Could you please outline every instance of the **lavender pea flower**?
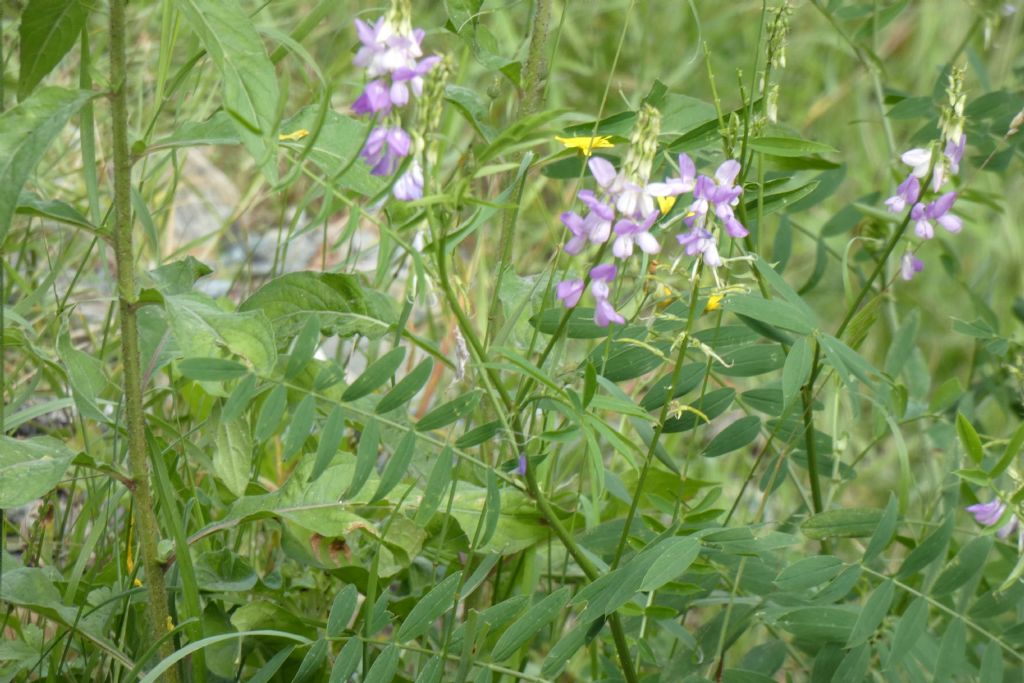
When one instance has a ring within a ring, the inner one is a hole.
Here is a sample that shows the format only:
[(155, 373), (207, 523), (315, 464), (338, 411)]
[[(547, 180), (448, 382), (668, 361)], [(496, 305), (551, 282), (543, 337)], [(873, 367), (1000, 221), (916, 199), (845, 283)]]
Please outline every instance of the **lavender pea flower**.
[[(975, 518), (976, 522), (985, 526), (991, 526), (997, 524), (1004, 514), (1007, 507), (997, 499), (985, 503), (980, 503), (966, 507), (966, 510), (972, 514)], [(1009, 522), (1002, 527), (997, 532), (997, 536), (1003, 539), (1007, 538), (1013, 531), (1019, 528), (1020, 524), (1019, 520), (1015, 515), (1011, 515)]]
[(366, 115), (378, 113), (386, 115), (391, 111), (392, 105), (392, 101), (388, 89), (382, 80), (377, 79), (372, 81), (367, 84), (363, 92), (352, 105), (353, 112), (359, 115)]
[(360, 154), (371, 167), (371, 174), (381, 176), (391, 175), (397, 167), (399, 159), (408, 155), (411, 147), (411, 137), (400, 127), (396, 126), (391, 128), (383, 127), (377, 127), (371, 132), (363, 149)]
[(595, 322), (599, 327), (606, 327), (612, 322), (619, 324), (624, 324), (625, 320), (614, 308), (609, 301), (610, 289), (609, 285), (615, 278), (618, 270), (614, 264), (601, 264), (590, 270), (591, 281), (591, 292), (596, 301)]
[(584, 291), (584, 281), (580, 279), (561, 281), (556, 288), (556, 295), (562, 302), (565, 307), (572, 308), (578, 304)]
[(660, 213), (652, 211), (643, 222), (638, 224), (628, 219), (623, 219), (617, 222), (614, 229), (617, 236), (612, 248), (613, 254), (620, 259), (627, 258), (633, 254), (634, 245), (638, 246), (644, 253), (653, 255), (660, 251), (660, 245), (657, 240), (649, 231)]
[(396, 182), (393, 189), (393, 193), (396, 198), (403, 201), (410, 201), (422, 198), (424, 189), (424, 178), (422, 168), (418, 161), (413, 161), (407, 170)]
[(696, 225), (687, 233), (677, 235), (677, 240), (685, 249), (686, 255), (691, 256), (700, 255), (706, 265), (715, 269), (723, 264), (718, 250), (716, 241), (712, 233)]
[(907, 252), (902, 256), (901, 261), (900, 270), (902, 279), (906, 281), (912, 280), (915, 275), (923, 270), (925, 264), (911, 252)]
[(886, 200), (885, 204), (891, 213), (900, 213), (905, 210), (906, 206), (914, 204), (920, 196), (921, 189), (919, 180), (915, 175), (911, 174), (897, 187), (897, 193)]
[(648, 185), (647, 190), (651, 195), (656, 197), (677, 196), (692, 191), (696, 183), (696, 167), (692, 159), (684, 153), (679, 155), (678, 159), (680, 174), (679, 178), (670, 178), (662, 183), (652, 183)]

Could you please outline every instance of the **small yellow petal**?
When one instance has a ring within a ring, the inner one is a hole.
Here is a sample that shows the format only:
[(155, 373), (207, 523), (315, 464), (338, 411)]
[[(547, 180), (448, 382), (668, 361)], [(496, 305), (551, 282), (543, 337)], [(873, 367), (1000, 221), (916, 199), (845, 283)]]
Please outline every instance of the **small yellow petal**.
[(567, 138), (556, 136), (554, 139), (560, 143), (568, 149), (578, 148), (584, 155), (589, 157), (594, 149), (609, 148), (615, 147), (608, 136), (592, 136), (573, 137)]
[(720, 308), (722, 300), (724, 299), (724, 295), (719, 294), (710, 296), (707, 303), (705, 308), (705, 312), (708, 312), (716, 310)]
[(166, 618), (166, 627), (168, 631), (173, 631), (174, 629), (174, 623), (170, 615), (169, 614)]
[(676, 202), (677, 197), (673, 196), (667, 196), (663, 197), (655, 197), (662, 215), (666, 215), (672, 208)]
[(309, 135), (309, 131), (305, 129), (300, 129), (291, 133), (283, 134), (279, 134), (279, 141), (295, 141), (303, 139)]
[(144, 586), (140, 579), (136, 578), (135, 578), (133, 582), (133, 585), (140, 588)]

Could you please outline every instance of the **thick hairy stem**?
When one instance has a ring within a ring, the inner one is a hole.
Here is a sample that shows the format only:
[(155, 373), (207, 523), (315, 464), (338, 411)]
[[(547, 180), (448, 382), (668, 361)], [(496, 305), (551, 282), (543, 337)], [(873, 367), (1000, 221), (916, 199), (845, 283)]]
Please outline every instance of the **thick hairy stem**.
[[(158, 558), (157, 544), (160, 534), (150, 487), (144, 419), (137, 318), (131, 208), (131, 160), (128, 139), (128, 122), (126, 88), (126, 0), (110, 0), (110, 63), (114, 174), (114, 240), (121, 333), (121, 339), (128, 446), (135, 522), (140, 543), (148, 597), (147, 602), (152, 641), (157, 642), (166, 634), (169, 623), (169, 612), (163, 570)], [(160, 649), (164, 659), (174, 653), (173, 641), (166, 639)], [(164, 675), (163, 680), (177, 682), (176, 668), (172, 667)]]
[(550, 20), (550, 0), (536, 0), (531, 32), (531, 36), (523, 78), (523, 96), (520, 113), (524, 115), (532, 114), (539, 108), (544, 92), (544, 84), (547, 66), (544, 51), (547, 38)]

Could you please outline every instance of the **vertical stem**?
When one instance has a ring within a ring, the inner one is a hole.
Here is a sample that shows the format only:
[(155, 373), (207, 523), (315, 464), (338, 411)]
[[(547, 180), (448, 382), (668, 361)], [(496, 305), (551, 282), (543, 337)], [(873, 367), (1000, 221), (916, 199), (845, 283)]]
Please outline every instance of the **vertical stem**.
[[(157, 542), (160, 534), (150, 487), (143, 407), (138, 331), (131, 207), (131, 160), (128, 141), (126, 30), (126, 0), (110, 0), (110, 66), (114, 183), (114, 244), (121, 329), (122, 360), (124, 368), (124, 390), (127, 426), (127, 441), (136, 527), (140, 543), (148, 596), (147, 607), (152, 642), (158, 642), (166, 633), (169, 620), (168, 603), (162, 567), (158, 559)], [(174, 653), (173, 640), (166, 639), (160, 649), (161, 656), (165, 658)], [(164, 681), (177, 682), (176, 668), (172, 667), (164, 675)]]
[(803, 419), (805, 430), (805, 446), (814, 513), (821, 513), (823, 509), (823, 501), (821, 491), (814, 437), (813, 408), (813, 399), (811, 386), (809, 382), (801, 388), (801, 394), (803, 414)]
[(540, 105), (544, 92), (544, 85), (546, 65), (544, 53), (544, 47), (547, 40), (550, 16), (550, 0), (535, 0), (530, 42), (523, 78), (523, 99), (521, 105), (520, 114), (524, 116), (534, 113)]

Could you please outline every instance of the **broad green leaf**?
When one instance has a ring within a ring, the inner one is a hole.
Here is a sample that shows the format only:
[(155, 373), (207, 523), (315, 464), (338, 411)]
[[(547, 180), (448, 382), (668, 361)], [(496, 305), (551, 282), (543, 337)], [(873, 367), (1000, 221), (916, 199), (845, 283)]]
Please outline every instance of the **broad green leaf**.
[(765, 299), (758, 296), (747, 294), (740, 294), (726, 297), (721, 304), (722, 308), (767, 324), (804, 335), (812, 333), (815, 322), (797, 307), (785, 301), (776, 299)]
[(481, 390), (473, 390), (431, 410), (418, 421), (415, 427), (417, 431), (424, 432), (441, 428), (467, 416), (475, 409), (483, 393)]
[(456, 440), (455, 446), (460, 449), (466, 449), (476, 446), (489, 440), (502, 430), (503, 426), (501, 420), (494, 420), (467, 431)]
[(392, 683), (398, 667), (401, 651), (396, 644), (392, 643), (385, 648), (378, 656), (363, 679), (363, 683)]
[(407, 472), (415, 452), (416, 434), (412, 431), (407, 431), (392, 455), (388, 460), (381, 475), (380, 481), (376, 490), (369, 502), (371, 504), (383, 499), (401, 480)]
[(853, 508), (831, 510), (813, 515), (801, 524), (801, 530), (808, 538), (819, 540), (832, 537), (841, 538), (850, 538), (870, 536), (878, 526), (882, 517), (882, 511), (876, 509)]
[(58, 200), (45, 200), (29, 192), (22, 192), (19, 198), (16, 213), (34, 216), (79, 227), (94, 233), (99, 230), (87, 218), (71, 205)]
[(397, 320), (397, 312), (394, 302), (388, 297), (363, 287), (355, 276), (337, 273), (324, 273), (305, 271), (286, 274), (269, 281), (238, 306), (241, 312), (262, 310), (270, 320), (279, 343), (283, 343), (299, 333), (311, 313), (316, 313), (325, 334), (343, 336), (361, 334), (370, 338), (380, 338)]
[(947, 513), (942, 524), (919, 544), (906, 558), (897, 573), (896, 578), (902, 579), (910, 576), (922, 570), (936, 560), (943, 556), (954, 529), (955, 518), (953, 514)]
[(572, 590), (567, 586), (563, 586), (540, 601), (532, 607), (518, 620), (504, 632), (495, 645), (491, 653), (493, 660), (499, 662), (509, 658), (521, 647), (531, 640), (541, 629), (555, 618), (568, 601)]
[(23, 100), (60, 61), (78, 41), (92, 5), (84, 0), (30, 0), (22, 11), (19, 32), (20, 55), (19, 60), (18, 99)]
[(0, 115), (0, 245), (4, 241), (18, 205), (23, 186), (51, 143), (57, 138), (71, 116), (97, 94), (89, 92), (82, 92), (55, 87), (43, 87), (13, 108)]
[(254, 438), (257, 443), (263, 443), (275, 433), (284, 414), (287, 402), (287, 391), (284, 385), (277, 385), (269, 392), (262, 405), (254, 428)]
[(839, 559), (829, 554), (803, 558), (782, 569), (774, 581), (775, 585), (782, 591), (803, 591), (822, 584), (835, 578), (843, 569), (846, 565)]
[(199, 0), (176, 0), (175, 5), (197, 36), (216, 66), (222, 82), (224, 108), (234, 120), (236, 131), (258, 165), (271, 183), (277, 180), (276, 160), (278, 107), (279, 95), (276, 73), (260, 38), (248, 16), (236, 0), (221, 0), (215, 3), (206, 3)]
[(252, 440), (248, 423), (242, 418), (232, 420), (221, 420), (218, 426), (215, 448), (212, 460), (212, 465), (214, 473), (233, 495), (240, 497), (244, 495), (249, 481), (252, 464)]
[[(639, 377), (646, 374), (663, 364), (666, 360), (664, 354), (670, 350), (668, 342), (653, 342), (651, 348), (623, 341), (612, 341), (609, 349), (607, 343), (598, 345), (589, 356), (589, 361), (593, 363), (599, 374), (613, 382), (620, 382)], [(631, 335), (628, 327), (622, 334), (627, 337)]]
[(424, 634), (439, 617), (452, 608), (457, 594), (462, 576), (462, 571), (457, 571), (444, 579), (419, 600), (399, 628), (396, 637), (398, 642), (405, 642), (419, 637)]
[(248, 361), (257, 374), (266, 377), (273, 371), (277, 357), (275, 335), (268, 319), (261, 311), (227, 312), (220, 309), (210, 298), (200, 294), (167, 295), (164, 299), (164, 308), (167, 314), (168, 322), (184, 358), (214, 358), (223, 357), (222, 348)]
[(404, 358), (406, 353), (405, 347), (399, 346), (386, 353), (368, 366), (365, 371), (342, 393), (342, 401), (351, 402), (367, 395), (385, 383), (394, 375)]
[(989, 535), (983, 535), (973, 539), (963, 546), (939, 576), (931, 590), (931, 596), (941, 596), (951, 593), (967, 583), (972, 579), (983, 569), (988, 555), (993, 546), (993, 538)]
[(960, 442), (966, 453), (974, 463), (976, 465), (980, 465), (984, 458), (984, 450), (980, 439), (973, 426), (963, 414), (958, 412), (956, 419), (956, 429)]
[(760, 136), (749, 139), (749, 147), (755, 151), (781, 157), (798, 157), (810, 154), (826, 154), (835, 153), (839, 151), (825, 144), (802, 139), (789, 137)]
[(310, 475), (310, 481), (316, 480), (330, 464), (340, 447), (344, 433), (344, 416), (340, 406), (335, 406), (324, 425), (317, 448), (315, 463)]
[(49, 437), (42, 436), (25, 439), (16, 439), (0, 435), (0, 509), (9, 509), (21, 506), (45, 495), (59, 483), (75, 454), (61, 442)]
[(178, 363), (177, 367), (180, 373), (186, 378), (198, 381), (220, 382), (240, 378), (248, 373), (246, 366), (233, 360), (220, 358), (186, 358)]
[(895, 584), (890, 580), (885, 580), (874, 589), (863, 606), (845, 647), (855, 647), (864, 643), (873, 635), (890, 609), (895, 593)]
[(333, 602), (329, 615), (326, 630), (327, 638), (337, 638), (344, 632), (358, 604), (358, 592), (354, 584), (348, 584), (338, 592)]
[(307, 394), (295, 408), (282, 436), (282, 458), (286, 461), (299, 452), (311, 433), (316, 413), (316, 398), (311, 394)]
[(203, 552), (196, 558), (195, 565), (196, 580), (200, 589), (212, 592), (248, 592), (255, 586), (258, 579), (255, 571), (244, 559), (227, 548)]
[(321, 124), (319, 105), (311, 105), (301, 110), (282, 124), (281, 129), (287, 131), (306, 129), (317, 133), (315, 140), (304, 139), (291, 143), (282, 143), (285, 148), (304, 149), (312, 142), (308, 159), (320, 167), (326, 176), (331, 178), (336, 187), (348, 189), (367, 197), (376, 197), (385, 186), (385, 180), (371, 174), (371, 167), (357, 158), (369, 131), (369, 120), (347, 116), (329, 109)]
[[(488, 543), (478, 543), (477, 552), (507, 554), (515, 553), (532, 546), (548, 537), (548, 531), (542, 524), (540, 516), (532, 500), (516, 488), (504, 487), (498, 489), (500, 497), (496, 527)], [(452, 515), (468, 539), (472, 539), (480, 524), (484, 505), (488, 495), (488, 489), (458, 480), (452, 500)]]
[(705, 457), (717, 457), (744, 447), (753, 441), (760, 432), (761, 424), (760, 418), (756, 416), (745, 416), (735, 421), (715, 436), (701, 454)]
[(249, 374), (242, 379), (235, 387), (224, 404), (221, 416), (223, 420), (230, 421), (239, 417), (248, 407), (257, 392), (257, 379), (255, 375)]
[(796, 340), (790, 349), (785, 361), (782, 378), (783, 405), (789, 405), (794, 399), (803, 385), (809, 378), (813, 361), (813, 344), (809, 338), (803, 337)]
[(422, 361), (407, 375), (401, 380), (380, 400), (375, 409), (376, 413), (383, 414), (402, 406), (416, 395), (426, 383), (432, 373), (434, 362), (430, 356)]
[(422, 527), (426, 525), (437, 510), (442, 498), (451, 483), (453, 470), (452, 453), (450, 447), (445, 447), (437, 458), (428, 478), (421, 502), (415, 517), (415, 523)]
[[(503, 628), (522, 614), (530, 604), (530, 596), (524, 595), (516, 595), (480, 611), (478, 618), (478, 625), (482, 626), (486, 624), (492, 633)], [(451, 645), (453, 649), (459, 646), (465, 636), (466, 624), (464, 623), (458, 626), (452, 634)]]
[(375, 466), (379, 453), (379, 427), (376, 419), (370, 418), (365, 425), (358, 442), (356, 460), (356, 466), (351, 483), (348, 488), (342, 495), (342, 500), (349, 500), (356, 497), (366, 483)]

